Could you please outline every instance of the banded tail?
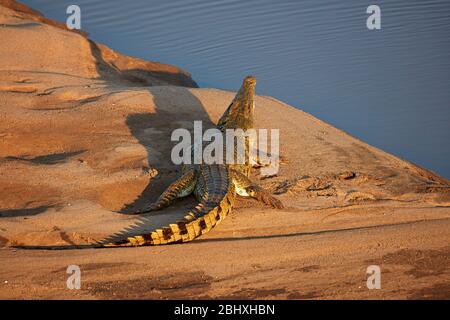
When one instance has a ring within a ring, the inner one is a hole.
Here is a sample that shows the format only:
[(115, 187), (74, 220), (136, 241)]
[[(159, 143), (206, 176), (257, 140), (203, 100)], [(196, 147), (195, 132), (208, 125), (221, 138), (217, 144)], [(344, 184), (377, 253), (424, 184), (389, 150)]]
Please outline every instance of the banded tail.
[(231, 211), (235, 198), (235, 190), (228, 169), (225, 165), (208, 165), (200, 167), (194, 192), (196, 192), (197, 197), (202, 199), (200, 203), (194, 208), (181, 220), (166, 227), (161, 228), (147, 234), (133, 236), (118, 242), (100, 245), (103, 247), (126, 247), (135, 246), (158, 245), (187, 242), (191, 241), (203, 234), (208, 232), (225, 218)]

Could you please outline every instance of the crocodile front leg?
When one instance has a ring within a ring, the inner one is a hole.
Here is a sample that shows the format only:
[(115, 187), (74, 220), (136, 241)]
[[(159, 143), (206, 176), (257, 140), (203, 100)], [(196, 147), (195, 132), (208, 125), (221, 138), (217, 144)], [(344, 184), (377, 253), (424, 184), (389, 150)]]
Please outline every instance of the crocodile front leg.
[(237, 194), (242, 196), (254, 198), (262, 202), (275, 208), (279, 208), (280, 209), (284, 207), (281, 201), (272, 196), (269, 191), (266, 190), (257, 184), (251, 181), (248, 177), (241, 173), (235, 170), (231, 170), (231, 175), (233, 183), (234, 183)]

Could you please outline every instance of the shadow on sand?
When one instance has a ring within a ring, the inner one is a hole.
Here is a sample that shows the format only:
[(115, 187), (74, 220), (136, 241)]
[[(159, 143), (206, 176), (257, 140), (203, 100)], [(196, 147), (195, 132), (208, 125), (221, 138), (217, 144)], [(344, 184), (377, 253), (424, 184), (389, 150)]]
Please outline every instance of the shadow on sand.
[(46, 211), (51, 208), (56, 207), (52, 205), (43, 205), (45, 206), (41, 206), (32, 208), (14, 209), (4, 210), (0, 211), (0, 218), (3, 217), (25, 217), (37, 215)]
[[(131, 203), (124, 205), (118, 213), (130, 214), (144, 207), (157, 199), (167, 186), (179, 176), (181, 167), (173, 164), (171, 158), (172, 147), (178, 142), (171, 142), (172, 131), (179, 128), (185, 128), (192, 131), (194, 121), (201, 121), (204, 129), (213, 127), (214, 125), (200, 100), (192, 94), (188, 87), (198, 87), (192, 79), (187, 79), (185, 74), (172, 74), (143, 70), (120, 70), (103, 59), (101, 51), (97, 45), (91, 41), (91, 47), (92, 53), (96, 59), (97, 71), (101, 79), (110, 83), (117, 88), (117, 79), (121, 84), (148, 90), (152, 97), (157, 112), (139, 113), (129, 115), (125, 122), (131, 133), (141, 145), (145, 147), (149, 167), (157, 170), (158, 174), (150, 180), (148, 184), (138, 197)], [(150, 232), (179, 220), (186, 215), (187, 211), (197, 203), (193, 196), (188, 197), (177, 201), (167, 209), (136, 216), (130, 219), (132, 223), (126, 228), (104, 239), (100, 243), (116, 242), (130, 236), (137, 235)], [(156, 79), (157, 85), (162, 80), (174, 85), (169, 87), (148, 86), (152, 79)]]
[[(209, 128), (214, 126), (200, 101), (186, 88), (180, 87), (174, 87), (170, 89), (174, 91), (176, 98), (167, 96), (167, 88), (149, 87), (148, 91), (153, 95), (156, 108), (156, 113), (139, 113), (128, 116), (126, 123), (132, 134), (146, 150), (149, 167), (158, 170), (157, 176), (151, 179), (139, 196), (131, 203), (125, 205), (119, 212), (125, 214), (132, 213), (155, 201), (168, 185), (179, 177), (181, 167), (172, 163), (171, 156), (172, 147), (178, 142), (171, 142), (171, 135), (174, 129), (185, 128), (191, 131), (194, 121), (201, 120), (204, 128)], [(182, 199), (178, 200), (168, 208), (158, 211), (136, 216), (132, 225), (102, 241), (104, 243), (117, 241), (129, 236), (147, 233), (176, 222), (186, 215), (187, 211), (198, 203), (192, 195)], [(180, 108), (179, 113), (167, 109), (169, 99), (171, 104)]]

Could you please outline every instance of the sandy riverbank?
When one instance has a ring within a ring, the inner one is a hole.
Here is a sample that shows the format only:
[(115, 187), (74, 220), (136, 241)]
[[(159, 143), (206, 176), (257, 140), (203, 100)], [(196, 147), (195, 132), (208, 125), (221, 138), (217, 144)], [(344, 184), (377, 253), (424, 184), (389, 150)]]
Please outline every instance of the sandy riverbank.
[[(259, 181), (285, 202), (285, 210), (273, 210), (248, 199), (240, 199), (232, 215), (207, 235), (189, 244), (160, 247), (66, 251), (14, 250), (13, 245), (56, 245), (89, 243), (115, 235), (120, 236), (152, 229), (175, 219), (194, 203), (194, 199), (185, 199), (161, 213), (132, 218), (124, 213), (154, 200), (177, 175), (179, 168), (170, 162), (170, 134), (176, 127), (192, 128), (193, 120), (203, 120), (206, 125), (214, 125), (235, 94), (217, 89), (198, 88), (188, 73), (174, 66), (126, 57), (87, 39), (83, 34), (72, 32), (28, 13), (0, 6), (0, 284), (0, 298), (147, 298), (355, 298), (449, 298), (450, 216), (449, 181), (443, 178), (364, 143), (302, 111), (269, 97), (259, 96), (256, 101), (257, 126), (261, 128), (280, 128), (281, 166), (277, 176)], [(80, 265), (83, 274), (81, 290), (66, 290), (66, 267), (71, 264)], [(382, 269), (382, 290), (368, 290), (365, 286), (367, 265), (378, 264)]]

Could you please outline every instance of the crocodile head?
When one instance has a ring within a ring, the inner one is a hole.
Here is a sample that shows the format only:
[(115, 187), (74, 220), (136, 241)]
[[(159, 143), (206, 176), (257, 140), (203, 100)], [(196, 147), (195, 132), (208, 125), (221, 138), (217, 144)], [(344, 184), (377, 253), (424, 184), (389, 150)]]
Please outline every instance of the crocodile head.
[(253, 128), (254, 124), (254, 95), (256, 82), (256, 78), (253, 76), (247, 76), (243, 81), (241, 87), (230, 105), (220, 119), (217, 125), (221, 130), (226, 129), (236, 129), (240, 128), (245, 130)]

